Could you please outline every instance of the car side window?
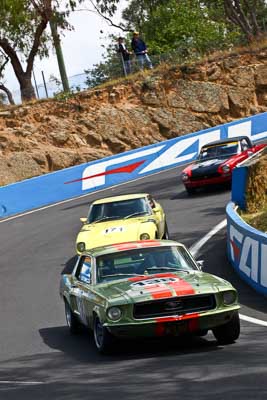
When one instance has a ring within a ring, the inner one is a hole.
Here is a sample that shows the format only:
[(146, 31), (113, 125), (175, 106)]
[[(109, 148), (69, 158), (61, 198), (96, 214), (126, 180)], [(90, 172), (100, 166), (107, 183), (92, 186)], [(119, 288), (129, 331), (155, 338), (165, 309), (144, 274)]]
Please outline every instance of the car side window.
[(156, 207), (156, 205), (154, 199), (153, 200), (152, 196), (149, 195), (147, 198), (148, 198), (149, 205), (150, 205), (152, 209)]
[(244, 138), (242, 141), (241, 139), (241, 150), (244, 151), (248, 150), (249, 147), (247, 142)]
[(91, 281), (91, 257), (87, 256), (81, 258), (79, 267), (78, 268), (76, 276), (79, 281), (89, 284)]

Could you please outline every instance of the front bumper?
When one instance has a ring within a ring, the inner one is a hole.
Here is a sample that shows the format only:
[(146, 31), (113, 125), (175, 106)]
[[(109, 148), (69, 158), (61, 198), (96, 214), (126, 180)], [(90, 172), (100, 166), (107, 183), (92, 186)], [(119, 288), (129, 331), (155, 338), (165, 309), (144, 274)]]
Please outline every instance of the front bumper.
[(144, 320), (136, 322), (117, 325), (104, 324), (107, 328), (114, 336), (122, 338), (149, 337), (172, 336), (178, 336), (193, 333), (199, 331), (211, 329), (229, 322), (235, 313), (238, 312), (239, 306), (235, 306), (228, 310), (217, 310), (208, 314), (196, 314), (198, 313), (183, 315), (185, 316), (155, 318), (154, 320)]
[(231, 174), (226, 174), (228, 175), (224, 175), (217, 177), (210, 178), (206, 178), (195, 180), (191, 180), (189, 179), (188, 181), (184, 182), (184, 186), (188, 188), (195, 188), (212, 185), (228, 183), (231, 182)]

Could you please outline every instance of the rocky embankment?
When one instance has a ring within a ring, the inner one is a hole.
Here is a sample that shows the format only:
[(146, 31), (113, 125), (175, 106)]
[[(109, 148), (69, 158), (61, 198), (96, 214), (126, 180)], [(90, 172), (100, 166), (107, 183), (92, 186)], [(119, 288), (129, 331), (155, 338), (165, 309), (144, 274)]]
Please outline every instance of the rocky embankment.
[(52, 100), (40, 101), (25, 105), (0, 108), (0, 185), (4, 185), (24, 179), (111, 155), (231, 121), (267, 110), (267, 49), (254, 54), (250, 53), (235, 55), (194, 65), (170, 67), (163, 66), (149, 74), (139, 75), (115, 85), (109, 85), (104, 88), (84, 91), (64, 101)]

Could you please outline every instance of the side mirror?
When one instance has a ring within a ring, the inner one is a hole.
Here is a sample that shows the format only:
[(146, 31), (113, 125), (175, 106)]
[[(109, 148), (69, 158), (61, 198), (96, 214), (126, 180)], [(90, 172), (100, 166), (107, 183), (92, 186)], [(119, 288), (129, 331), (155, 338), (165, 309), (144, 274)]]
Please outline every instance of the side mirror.
[(199, 269), (200, 270), (202, 271), (204, 267), (204, 260), (199, 260), (196, 262)]
[(80, 220), (84, 225), (87, 221), (87, 218), (83, 217), (81, 217)]
[(160, 212), (160, 208), (157, 206), (156, 205), (153, 209), (153, 212), (156, 213)]

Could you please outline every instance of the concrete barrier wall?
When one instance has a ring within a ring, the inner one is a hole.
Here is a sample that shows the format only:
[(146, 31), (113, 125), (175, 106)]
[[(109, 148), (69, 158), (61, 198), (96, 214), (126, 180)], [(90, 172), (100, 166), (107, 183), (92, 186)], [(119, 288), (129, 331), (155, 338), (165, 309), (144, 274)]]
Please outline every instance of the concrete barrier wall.
[(201, 147), (208, 142), (229, 137), (247, 135), (254, 141), (260, 140), (267, 137), (267, 113), (262, 113), (248, 118), (194, 133), (127, 152), (103, 159), (76, 166), (9, 185), (0, 188), (0, 219), (5, 217), (64, 200), (77, 197), (84, 194), (102, 189), (145, 176), (160, 171), (184, 164), (195, 159)]
[(242, 220), (236, 211), (236, 205), (231, 201), (227, 206), (226, 210), (227, 218), (227, 252), (228, 258), (233, 267), (243, 280), (245, 281), (258, 292), (267, 296), (267, 234), (258, 231), (247, 224)]

